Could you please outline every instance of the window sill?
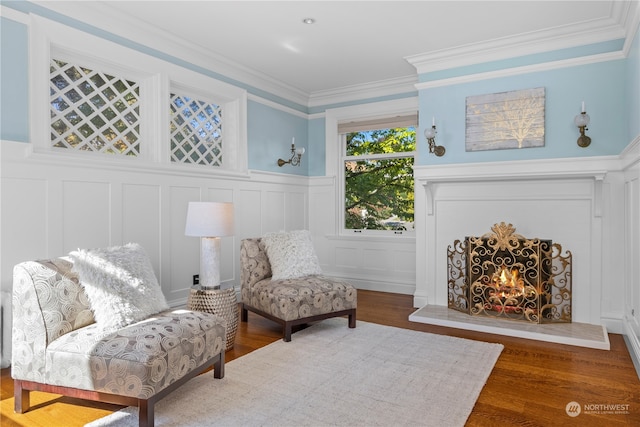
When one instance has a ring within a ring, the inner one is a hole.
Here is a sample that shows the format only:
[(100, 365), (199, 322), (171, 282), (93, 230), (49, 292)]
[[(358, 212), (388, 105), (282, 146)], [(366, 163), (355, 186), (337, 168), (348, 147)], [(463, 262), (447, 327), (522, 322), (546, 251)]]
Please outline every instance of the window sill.
[(236, 171), (227, 169), (208, 167), (200, 165), (189, 165), (174, 163), (163, 163), (153, 162), (140, 157), (113, 156), (91, 153), (61, 152), (33, 147), (32, 143), (2, 143), (3, 157), (17, 161), (40, 163), (75, 168), (91, 168), (143, 173), (156, 173), (167, 175), (205, 177), (209, 178), (214, 177), (244, 179), (249, 179), (249, 171)]
[(334, 240), (347, 241), (360, 242), (364, 241), (371, 242), (394, 243), (405, 243), (410, 244), (416, 242), (415, 235), (392, 235), (386, 236), (366, 234), (359, 234), (355, 233), (352, 235), (341, 234), (325, 235), (328, 240)]

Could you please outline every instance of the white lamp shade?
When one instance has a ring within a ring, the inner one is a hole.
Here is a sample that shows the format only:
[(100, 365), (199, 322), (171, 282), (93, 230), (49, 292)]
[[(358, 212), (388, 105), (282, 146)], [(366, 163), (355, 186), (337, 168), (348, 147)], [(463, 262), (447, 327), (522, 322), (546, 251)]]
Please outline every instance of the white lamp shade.
[(212, 202), (189, 202), (185, 231), (185, 235), (189, 236), (206, 237), (215, 237), (230, 236), (234, 234), (234, 208), (232, 203)]

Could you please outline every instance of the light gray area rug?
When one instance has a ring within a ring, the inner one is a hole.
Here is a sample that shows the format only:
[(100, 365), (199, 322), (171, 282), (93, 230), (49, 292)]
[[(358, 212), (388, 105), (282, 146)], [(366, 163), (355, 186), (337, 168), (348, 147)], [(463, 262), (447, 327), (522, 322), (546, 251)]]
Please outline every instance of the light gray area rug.
[[(348, 329), (346, 319), (328, 319), (294, 334), (291, 342), (278, 341), (228, 363), (224, 379), (215, 380), (211, 372), (199, 376), (156, 404), (155, 425), (189, 427), (214, 426), (321, 426), (329, 425), (352, 426), (463, 426), (475, 403), (503, 348), (501, 344), (493, 344), (379, 325), (358, 321), (356, 329)], [(91, 423), (89, 427), (108, 426), (138, 426), (137, 408), (129, 407)]]

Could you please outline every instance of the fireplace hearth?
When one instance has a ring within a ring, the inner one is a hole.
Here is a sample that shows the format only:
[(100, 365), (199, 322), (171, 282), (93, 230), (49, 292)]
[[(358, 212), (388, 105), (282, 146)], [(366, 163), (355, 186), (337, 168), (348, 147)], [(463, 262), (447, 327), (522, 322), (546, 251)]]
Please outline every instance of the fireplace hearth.
[(572, 256), (569, 250), (563, 255), (561, 245), (548, 240), (533, 238), (527, 238), (515, 233), (516, 229), (513, 225), (502, 222), (491, 227), (492, 232), (478, 237), (467, 237), (463, 240), (456, 240), (448, 249), (448, 307), (471, 315), (478, 315), (537, 323), (571, 323), (571, 284)]

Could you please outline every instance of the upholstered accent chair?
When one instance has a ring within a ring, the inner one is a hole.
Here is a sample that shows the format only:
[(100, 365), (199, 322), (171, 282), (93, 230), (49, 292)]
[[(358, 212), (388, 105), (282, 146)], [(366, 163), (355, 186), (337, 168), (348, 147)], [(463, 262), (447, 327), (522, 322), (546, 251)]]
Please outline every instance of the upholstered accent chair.
[(241, 241), (240, 259), (241, 273), (241, 321), (248, 322), (248, 310), (279, 323), (283, 326), (283, 341), (291, 341), (292, 328), (297, 325), (304, 324), (329, 318), (347, 316), (349, 328), (356, 328), (357, 291), (352, 285), (344, 281), (319, 274), (305, 275), (301, 277), (274, 279), (271, 264), (262, 238), (248, 238)]
[(40, 391), (129, 406), (139, 406), (139, 426), (154, 426), (154, 404), (193, 377), (213, 367), (215, 378), (223, 378), (226, 331), (226, 323), (223, 318), (212, 314), (179, 309), (168, 309), (119, 327), (104, 328), (96, 319), (91, 303), (69, 257), (24, 262), (14, 266), (13, 287), (12, 376), (14, 380), (15, 412), (22, 413), (30, 409), (29, 391)]

